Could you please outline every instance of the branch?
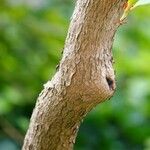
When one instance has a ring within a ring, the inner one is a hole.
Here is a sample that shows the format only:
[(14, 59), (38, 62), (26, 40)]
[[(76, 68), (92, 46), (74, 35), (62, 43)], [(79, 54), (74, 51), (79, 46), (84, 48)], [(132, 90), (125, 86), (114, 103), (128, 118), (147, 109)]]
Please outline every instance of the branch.
[(51, 81), (47, 82), (44, 87), (44, 89), (39, 96), (32, 116), (29, 128), (24, 141), (23, 150), (31, 149), (32, 150), (71, 150), (73, 147), (79, 126), (81, 121), (91, 109), (99, 103), (104, 101), (112, 96), (115, 90), (115, 77), (113, 68), (112, 45), (115, 33), (119, 25), (119, 20), (123, 10), (123, 4), (126, 0), (78, 0), (73, 14), (68, 33), (66, 40), (62, 59), (58, 70)]

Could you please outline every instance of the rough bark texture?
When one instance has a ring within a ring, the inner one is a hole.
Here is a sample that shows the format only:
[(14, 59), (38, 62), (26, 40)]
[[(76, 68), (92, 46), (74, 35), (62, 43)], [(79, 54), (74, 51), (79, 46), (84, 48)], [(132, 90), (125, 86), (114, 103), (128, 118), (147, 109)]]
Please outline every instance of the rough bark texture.
[(119, 25), (119, 20), (123, 10), (122, 6), (126, 0), (78, 0), (72, 17), (66, 41), (62, 59), (58, 70), (50, 82), (49, 80), (44, 86), (44, 89), (39, 96), (34, 110), (31, 119), (30, 125), (24, 141), (23, 150), (72, 150), (78, 130), (81, 121), (91, 109), (99, 103), (109, 98), (113, 95), (115, 88), (115, 77), (113, 67), (112, 46), (114, 35)]

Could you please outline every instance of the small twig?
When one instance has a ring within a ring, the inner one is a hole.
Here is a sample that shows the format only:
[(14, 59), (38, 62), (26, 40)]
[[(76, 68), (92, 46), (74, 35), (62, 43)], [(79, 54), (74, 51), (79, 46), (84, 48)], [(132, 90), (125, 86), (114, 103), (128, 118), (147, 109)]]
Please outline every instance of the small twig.
[(5, 133), (11, 138), (21, 145), (23, 144), (23, 141), (24, 137), (11, 123), (5, 118), (1, 116), (0, 117), (0, 124), (1, 128), (3, 131)]

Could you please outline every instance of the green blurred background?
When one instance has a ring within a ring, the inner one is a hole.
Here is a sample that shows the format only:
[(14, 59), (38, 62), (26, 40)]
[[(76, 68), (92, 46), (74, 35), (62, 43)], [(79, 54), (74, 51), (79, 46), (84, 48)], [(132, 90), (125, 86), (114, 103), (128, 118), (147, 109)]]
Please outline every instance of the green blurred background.
[[(73, 0), (1, 0), (0, 3), (0, 150), (17, 150), (21, 149), (22, 142), (28, 126), (30, 117), (39, 93), (42, 89), (44, 83), (51, 78), (55, 71), (55, 67), (59, 61), (63, 47), (70, 19), (74, 6)], [(138, 8), (129, 16), (127, 24), (120, 27), (116, 35), (113, 50), (115, 61), (115, 67), (117, 79), (117, 90), (114, 96), (111, 100), (101, 104), (94, 109), (83, 122), (80, 129), (75, 146), (75, 150), (150, 150), (150, 19), (150, 6), (143, 6), (145, 7)]]

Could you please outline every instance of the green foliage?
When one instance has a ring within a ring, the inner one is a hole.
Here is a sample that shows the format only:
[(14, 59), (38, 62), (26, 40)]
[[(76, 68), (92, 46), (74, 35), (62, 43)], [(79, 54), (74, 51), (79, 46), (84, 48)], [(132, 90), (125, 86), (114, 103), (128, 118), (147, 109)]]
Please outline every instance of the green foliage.
[(135, 9), (137, 7), (142, 5), (146, 5), (150, 4), (150, 0), (128, 0), (124, 5), (124, 12), (121, 18), (120, 17), (120, 22), (121, 22), (127, 17), (131, 10)]
[(138, 6), (150, 4), (150, 0), (138, 0), (136, 4), (135, 3), (134, 8), (138, 7)]
[[(55, 67), (59, 61), (63, 47), (69, 23), (69, 18), (73, 9), (72, 1), (68, 0), (61, 0), (41, 1), (37, 2), (36, 0), (29, 1), (9, 0), (1, 0), (0, 11), (0, 69), (1, 67), (0, 76), (0, 149), (5, 150), (16, 150), (20, 148), (23, 137), (28, 127), (29, 119), (35, 104), (36, 99), (44, 84), (47, 80), (51, 78), (55, 71)], [(150, 95), (150, 69), (149, 65), (150, 57), (150, 28), (149, 30), (150, 23), (149, 19), (150, 15), (150, 6), (145, 7), (138, 8), (129, 16), (128, 23), (120, 28), (115, 38), (115, 42), (113, 50), (116, 64), (115, 64), (118, 87), (114, 97), (111, 100), (101, 104), (93, 110), (85, 120), (81, 126), (75, 147), (75, 150), (97, 150), (101, 149), (110, 150), (124, 150), (128, 149), (139, 150), (150, 150)]]

